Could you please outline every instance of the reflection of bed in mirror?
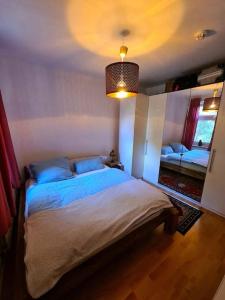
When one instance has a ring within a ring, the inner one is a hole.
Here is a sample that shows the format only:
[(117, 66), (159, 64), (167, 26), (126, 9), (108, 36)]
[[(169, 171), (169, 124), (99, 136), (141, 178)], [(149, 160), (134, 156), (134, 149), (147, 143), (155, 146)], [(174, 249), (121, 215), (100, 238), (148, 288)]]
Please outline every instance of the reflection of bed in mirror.
[(182, 153), (181, 152), (177, 153), (161, 154), (160, 166), (161, 168), (165, 168), (182, 174), (190, 176), (194, 178), (204, 180), (205, 178), (208, 164), (209, 156), (210, 151), (200, 149), (196, 149), (188, 151)]

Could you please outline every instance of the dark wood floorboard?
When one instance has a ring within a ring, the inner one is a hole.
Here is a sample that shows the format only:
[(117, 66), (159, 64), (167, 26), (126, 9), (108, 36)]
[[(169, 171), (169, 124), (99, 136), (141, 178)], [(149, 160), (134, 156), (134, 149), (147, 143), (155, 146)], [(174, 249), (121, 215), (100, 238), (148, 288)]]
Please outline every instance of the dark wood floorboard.
[(185, 236), (177, 233), (173, 236), (166, 235), (163, 231), (162, 226), (155, 230), (153, 234), (149, 236), (149, 239), (134, 247), (104, 269), (93, 276), (77, 289), (68, 295), (67, 299), (72, 300), (90, 300), (94, 299), (103, 300), (172, 300), (211, 300), (225, 272), (225, 219), (214, 214), (206, 212), (203, 215)]

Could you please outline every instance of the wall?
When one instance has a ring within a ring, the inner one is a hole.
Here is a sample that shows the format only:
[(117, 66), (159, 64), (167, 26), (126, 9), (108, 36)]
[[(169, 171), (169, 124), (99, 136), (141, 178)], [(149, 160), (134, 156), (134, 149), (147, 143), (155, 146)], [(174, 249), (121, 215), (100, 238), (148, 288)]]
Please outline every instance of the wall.
[(60, 155), (79, 156), (93, 154), (107, 154), (112, 148), (117, 149), (119, 109), (119, 105), (116, 101), (110, 100), (105, 96), (105, 83), (103, 79), (98, 79), (73, 72), (53, 69), (44, 66), (22, 62), (17, 59), (6, 56), (0, 56), (0, 86), (12, 136), (14, 146), (18, 162), (21, 167), (31, 161), (48, 158)]
[(168, 92), (168, 97), (166, 107), (165, 122), (163, 136), (163, 145), (169, 144), (171, 142), (180, 142), (182, 138), (183, 130), (187, 112), (188, 110), (190, 98), (190, 90), (182, 90), (184, 91), (180, 91), (169, 93)]

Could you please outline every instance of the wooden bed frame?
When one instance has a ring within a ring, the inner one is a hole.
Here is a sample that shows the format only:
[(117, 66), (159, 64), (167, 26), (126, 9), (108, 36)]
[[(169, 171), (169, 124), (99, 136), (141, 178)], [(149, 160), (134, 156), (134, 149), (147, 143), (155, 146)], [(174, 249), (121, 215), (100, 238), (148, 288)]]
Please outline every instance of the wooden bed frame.
[[(166, 233), (171, 234), (175, 233), (180, 211), (175, 207), (167, 209), (164, 209), (161, 214), (133, 231), (123, 238), (106, 248), (64, 275), (59, 281), (54, 288), (38, 299), (45, 300), (50, 300), (69, 299), (66, 295), (73, 290), (86, 279), (108, 263), (114, 258), (140, 240), (147, 237), (153, 229), (154, 229), (164, 222), (164, 229)], [(18, 214), (15, 219), (13, 236), (11, 249), (8, 253), (5, 265), (2, 290), (2, 300), (28, 300), (33, 299), (27, 292), (25, 277), (25, 272), (24, 255), (25, 251), (24, 232), (24, 219), (25, 197), (25, 188), (21, 188), (19, 196), (17, 200), (18, 208)]]
[(205, 180), (206, 173), (200, 171), (188, 169), (188, 168), (181, 166), (170, 163), (169, 162), (161, 161), (160, 163), (160, 167), (171, 170), (172, 171), (195, 178), (195, 179), (204, 180)]

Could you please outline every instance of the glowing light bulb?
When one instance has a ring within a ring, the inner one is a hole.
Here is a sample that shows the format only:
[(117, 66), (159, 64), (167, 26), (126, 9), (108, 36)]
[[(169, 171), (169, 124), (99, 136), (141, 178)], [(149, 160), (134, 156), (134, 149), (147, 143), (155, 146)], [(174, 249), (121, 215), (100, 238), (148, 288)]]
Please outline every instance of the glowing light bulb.
[(122, 80), (120, 80), (117, 85), (117, 87), (121, 88), (125, 88), (126, 87), (126, 83)]
[(120, 56), (122, 61), (123, 61), (128, 51), (128, 47), (127, 47), (123, 45), (123, 46), (120, 47)]
[(123, 61), (126, 55), (125, 53), (120, 53), (121, 60)]
[(120, 99), (128, 97), (129, 94), (126, 89), (126, 83), (122, 80), (121, 79), (117, 85), (118, 89), (117, 93), (116, 91), (117, 98), (119, 98)]
[(216, 106), (215, 102), (213, 101), (211, 105), (210, 106), (211, 109), (215, 108)]
[(129, 93), (125, 91), (122, 90), (116, 93), (117, 98), (121, 99), (126, 98), (128, 97)]

